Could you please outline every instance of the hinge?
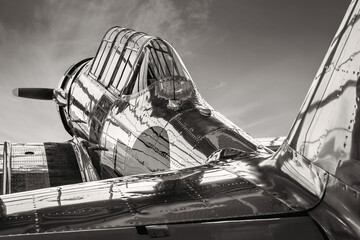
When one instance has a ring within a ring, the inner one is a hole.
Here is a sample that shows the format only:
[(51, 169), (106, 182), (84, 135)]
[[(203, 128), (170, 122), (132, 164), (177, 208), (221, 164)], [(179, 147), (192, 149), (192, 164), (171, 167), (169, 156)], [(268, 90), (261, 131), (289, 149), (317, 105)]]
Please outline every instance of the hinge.
[(147, 235), (151, 238), (155, 238), (164, 237), (170, 236), (169, 231), (167, 225), (151, 225), (147, 226), (137, 226), (136, 229), (138, 234), (141, 235)]

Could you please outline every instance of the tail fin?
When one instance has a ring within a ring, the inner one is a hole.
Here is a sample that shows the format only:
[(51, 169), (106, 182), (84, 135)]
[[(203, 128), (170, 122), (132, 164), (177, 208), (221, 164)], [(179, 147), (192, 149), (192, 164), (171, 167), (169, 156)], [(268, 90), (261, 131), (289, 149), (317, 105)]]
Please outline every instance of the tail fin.
[(312, 84), (310, 89), (287, 139), (287, 143), (297, 152), (328, 173), (328, 180), (323, 201), (309, 213), (325, 230), (331, 238), (338, 239), (345, 237), (360, 238), (360, 206), (359, 202), (360, 194), (360, 20), (360, 0), (352, 0), (338, 31)]
[[(359, 107), (360, 101), (360, 30), (359, 13), (360, 5), (357, 0), (352, 1), (341, 25), (315, 78), (289, 135), (287, 140), (292, 148), (323, 169), (339, 178), (350, 186), (357, 186), (360, 190), (360, 177), (355, 178), (346, 171), (350, 170), (360, 174), (360, 111)], [(354, 166), (349, 169), (349, 164)]]

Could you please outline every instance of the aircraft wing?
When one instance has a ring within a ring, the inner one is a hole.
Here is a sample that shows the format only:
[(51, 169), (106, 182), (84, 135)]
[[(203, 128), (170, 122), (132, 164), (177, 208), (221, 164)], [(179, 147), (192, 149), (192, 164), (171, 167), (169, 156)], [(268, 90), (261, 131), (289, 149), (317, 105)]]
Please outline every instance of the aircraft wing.
[[(27, 234), (32, 237), (40, 235), (49, 239), (59, 239), (63, 237), (95, 239), (100, 236), (117, 237), (117, 238), (128, 236), (135, 238), (142, 234), (147, 234), (153, 237), (171, 236), (175, 239), (186, 236), (196, 237), (208, 234), (212, 236), (217, 232), (219, 238), (233, 237), (237, 233), (250, 239), (261, 237), (294, 235), (294, 239), (322, 239), (320, 232), (305, 211), (317, 204), (323, 193), (324, 187), (318, 177), (322, 174), (321, 170), (304, 168), (300, 177), (299, 171), (305, 163), (285, 161), (281, 164), (269, 155), (252, 153), (240, 155), (230, 159), (225, 158), (210, 162), (206, 165), (174, 171), (140, 175), (40, 189), (1, 196), (0, 235)], [(279, 153), (285, 156), (289, 153)], [(35, 153), (35, 146), (32, 146)]]

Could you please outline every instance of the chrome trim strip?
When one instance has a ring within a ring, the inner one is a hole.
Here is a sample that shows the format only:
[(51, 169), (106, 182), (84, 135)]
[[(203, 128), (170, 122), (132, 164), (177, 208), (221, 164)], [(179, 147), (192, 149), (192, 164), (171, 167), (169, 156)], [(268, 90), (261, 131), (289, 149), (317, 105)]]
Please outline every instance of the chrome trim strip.
[(3, 155), (3, 194), (10, 194), (11, 192), (11, 143), (7, 141), (4, 142)]
[(74, 137), (72, 143), (72, 144), (78, 164), (81, 175), (83, 182), (95, 181), (100, 180), (100, 178), (93, 165), (91, 161), (90, 157), (81, 142), (78, 138)]
[(83, 162), (78, 145), (79, 143), (76, 138), (73, 138), (72, 144), (74, 151), (78, 164), (81, 176), (83, 182), (87, 182), (87, 180), (84, 166)]

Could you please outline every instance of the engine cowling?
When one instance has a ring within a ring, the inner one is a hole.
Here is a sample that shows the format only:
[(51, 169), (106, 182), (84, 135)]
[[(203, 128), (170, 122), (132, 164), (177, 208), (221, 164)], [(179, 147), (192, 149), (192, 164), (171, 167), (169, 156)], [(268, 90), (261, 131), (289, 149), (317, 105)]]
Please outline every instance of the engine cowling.
[(58, 104), (58, 111), (64, 127), (67, 132), (72, 136), (73, 136), (72, 126), (70, 125), (69, 124), (69, 113), (68, 115), (69, 109), (68, 107), (69, 103), (69, 97), (70, 99), (69, 93), (71, 89), (73, 81), (74, 81), (81, 71), (85, 65), (85, 64), (89, 62), (92, 58), (87, 58), (71, 66), (65, 73), (59, 84), (59, 88), (63, 90), (65, 93), (65, 97), (67, 101), (67, 103), (64, 107), (60, 104)]

